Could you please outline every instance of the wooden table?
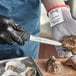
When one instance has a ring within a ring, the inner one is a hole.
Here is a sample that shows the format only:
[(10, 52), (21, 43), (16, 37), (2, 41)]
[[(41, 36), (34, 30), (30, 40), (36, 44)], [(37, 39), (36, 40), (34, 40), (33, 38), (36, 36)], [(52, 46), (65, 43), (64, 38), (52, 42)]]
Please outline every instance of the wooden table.
[(37, 59), (39, 60), (35, 60), (39, 67), (40, 67), (41, 71), (43, 74), (43, 76), (76, 76), (76, 69), (75, 71), (72, 67), (66, 66), (64, 66), (64, 70), (63, 73), (58, 74), (54, 74), (46, 72), (46, 68), (45, 70), (46, 66), (46, 63), (47, 59)]

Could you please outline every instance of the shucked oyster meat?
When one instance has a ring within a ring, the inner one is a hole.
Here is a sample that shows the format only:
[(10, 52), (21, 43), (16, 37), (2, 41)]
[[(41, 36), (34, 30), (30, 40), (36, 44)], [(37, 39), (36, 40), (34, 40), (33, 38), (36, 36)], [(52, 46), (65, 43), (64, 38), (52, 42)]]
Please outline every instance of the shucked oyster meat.
[(25, 71), (21, 73), (21, 76), (37, 76), (37, 73), (35, 68), (33, 67), (27, 67)]

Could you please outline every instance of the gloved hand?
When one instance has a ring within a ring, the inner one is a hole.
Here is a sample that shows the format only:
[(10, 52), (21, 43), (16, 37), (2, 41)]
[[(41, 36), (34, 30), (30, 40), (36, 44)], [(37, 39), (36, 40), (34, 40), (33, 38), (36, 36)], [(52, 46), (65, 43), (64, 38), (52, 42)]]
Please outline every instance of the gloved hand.
[[(76, 20), (73, 19), (70, 12), (70, 7), (69, 9), (67, 5), (62, 5), (60, 6), (55, 7), (51, 9), (50, 8), (49, 17), (50, 18), (52, 25), (52, 30), (53, 36), (55, 40), (60, 41), (64, 38), (63, 37), (71, 35), (76, 35)], [(72, 53), (65, 49), (61, 47), (56, 47), (56, 49), (58, 53), (59, 56), (64, 57), (66, 57), (64, 56), (68, 57), (72, 56)]]
[(0, 15), (0, 44), (9, 44), (10, 45), (14, 43), (15, 42), (19, 44), (19, 45), (23, 45), (25, 43), (23, 42), (29, 40), (29, 36), (30, 36), (24, 28), (17, 24), (12, 20), (9, 18), (5, 16)]

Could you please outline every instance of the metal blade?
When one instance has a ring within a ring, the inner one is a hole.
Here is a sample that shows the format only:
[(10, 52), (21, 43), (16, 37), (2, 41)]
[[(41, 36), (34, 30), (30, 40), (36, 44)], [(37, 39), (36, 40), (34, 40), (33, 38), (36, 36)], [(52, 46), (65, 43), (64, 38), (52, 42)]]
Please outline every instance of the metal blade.
[(31, 35), (30, 36), (30, 41), (33, 41), (42, 43), (49, 44), (53, 45), (60, 46), (63, 44), (59, 42), (54, 40), (44, 38), (38, 37)]

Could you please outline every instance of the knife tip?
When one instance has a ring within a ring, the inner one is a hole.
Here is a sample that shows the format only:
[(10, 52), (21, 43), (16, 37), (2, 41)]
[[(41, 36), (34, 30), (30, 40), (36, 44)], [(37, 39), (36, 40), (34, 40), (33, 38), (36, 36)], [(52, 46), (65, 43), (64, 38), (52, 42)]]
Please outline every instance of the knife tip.
[(59, 42), (58, 45), (59, 46), (61, 46), (63, 44)]

